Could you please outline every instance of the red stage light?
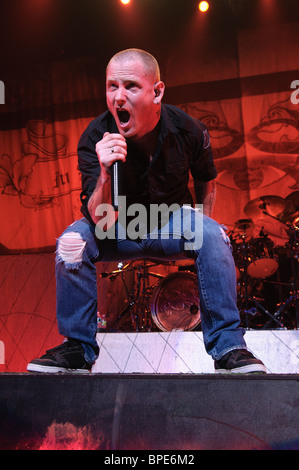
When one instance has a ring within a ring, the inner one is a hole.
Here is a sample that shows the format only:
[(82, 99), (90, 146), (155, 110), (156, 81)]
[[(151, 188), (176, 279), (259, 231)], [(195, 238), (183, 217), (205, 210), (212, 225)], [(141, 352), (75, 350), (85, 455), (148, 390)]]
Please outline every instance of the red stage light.
[(122, 4), (127, 5), (129, 4), (131, 0), (120, 0)]
[(206, 12), (209, 8), (209, 3), (206, 1), (203, 1), (199, 2), (199, 3), (198, 7), (201, 12)]

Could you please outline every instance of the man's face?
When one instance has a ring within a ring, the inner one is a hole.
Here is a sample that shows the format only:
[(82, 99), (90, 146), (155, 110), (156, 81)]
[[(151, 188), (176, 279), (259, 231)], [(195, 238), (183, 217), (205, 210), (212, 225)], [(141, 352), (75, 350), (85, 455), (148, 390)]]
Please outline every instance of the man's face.
[(148, 133), (155, 127), (159, 119), (160, 108), (155, 93), (155, 86), (154, 79), (150, 79), (145, 72), (143, 63), (140, 61), (123, 59), (119, 61), (112, 61), (108, 67), (106, 81), (106, 95), (107, 105), (115, 120), (120, 134), (126, 138), (130, 138), (136, 140)]

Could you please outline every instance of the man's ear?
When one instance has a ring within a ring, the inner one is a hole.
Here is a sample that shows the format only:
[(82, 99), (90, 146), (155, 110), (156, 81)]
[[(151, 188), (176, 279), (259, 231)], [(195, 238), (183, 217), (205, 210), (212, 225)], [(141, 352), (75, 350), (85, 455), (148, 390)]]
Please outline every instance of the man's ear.
[(160, 81), (156, 83), (155, 82), (154, 88), (154, 92), (155, 94), (154, 99), (154, 103), (156, 104), (160, 104), (164, 94), (165, 88), (164, 82)]

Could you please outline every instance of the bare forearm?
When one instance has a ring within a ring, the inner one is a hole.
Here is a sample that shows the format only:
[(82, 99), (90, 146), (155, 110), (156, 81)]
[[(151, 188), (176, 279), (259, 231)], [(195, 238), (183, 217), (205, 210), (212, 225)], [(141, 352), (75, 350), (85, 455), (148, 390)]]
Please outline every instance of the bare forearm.
[(211, 217), (212, 215), (216, 199), (216, 184), (214, 180), (204, 184), (203, 191), (203, 213), (208, 216)]
[(216, 186), (215, 179), (209, 182), (205, 182), (194, 180), (194, 185), (196, 200), (197, 204), (203, 204), (203, 213), (211, 218), (216, 198)]
[[(88, 202), (88, 209), (91, 217), (95, 224), (96, 224), (103, 218), (105, 213), (107, 222), (106, 230), (108, 230), (114, 223), (116, 219), (116, 214), (113, 209), (111, 203), (111, 176), (109, 175), (104, 176), (101, 174), (99, 178), (95, 189), (90, 198)], [(109, 214), (102, 209), (111, 207), (111, 210)]]

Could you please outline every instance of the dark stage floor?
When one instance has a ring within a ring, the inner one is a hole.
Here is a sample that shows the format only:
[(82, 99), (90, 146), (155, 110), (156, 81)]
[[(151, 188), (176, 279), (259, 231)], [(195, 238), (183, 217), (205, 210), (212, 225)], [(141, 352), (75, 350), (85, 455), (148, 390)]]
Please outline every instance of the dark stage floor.
[(75, 449), (118, 451), (157, 450), (161, 451), (232, 450), (299, 450), (299, 375), (248, 375), (182, 374), (154, 375), (140, 374), (93, 374), (87, 375), (7, 374), (0, 374), (0, 449), (34, 449), (38, 450)]

